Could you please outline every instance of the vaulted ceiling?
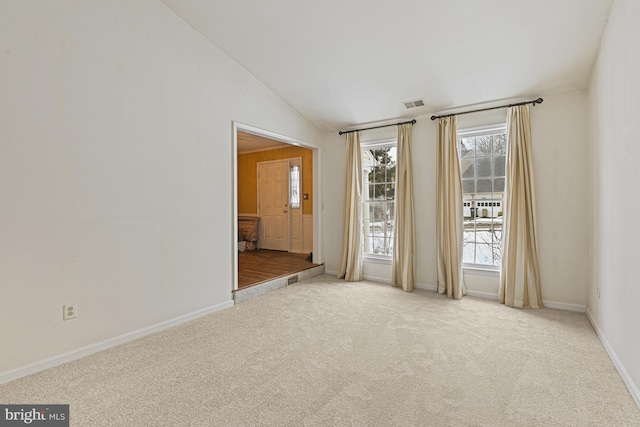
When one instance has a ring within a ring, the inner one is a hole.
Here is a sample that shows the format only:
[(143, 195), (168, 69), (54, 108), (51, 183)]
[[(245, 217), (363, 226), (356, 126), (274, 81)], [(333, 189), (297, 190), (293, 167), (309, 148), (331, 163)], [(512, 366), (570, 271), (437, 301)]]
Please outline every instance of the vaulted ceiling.
[[(505, 99), (517, 99), (583, 91), (587, 85), (611, 7), (611, 0), (401, 0), (393, 1), (345, 0), (300, 1), (288, 0), (162, 0), (167, 6), (199, 32), (237, 61), (295, 109), (323, 130), (329, 131), (383, 120), (416, 117), (455, 108)], [(424, 106), (407, 110), (402, 101), (424, 98)]]

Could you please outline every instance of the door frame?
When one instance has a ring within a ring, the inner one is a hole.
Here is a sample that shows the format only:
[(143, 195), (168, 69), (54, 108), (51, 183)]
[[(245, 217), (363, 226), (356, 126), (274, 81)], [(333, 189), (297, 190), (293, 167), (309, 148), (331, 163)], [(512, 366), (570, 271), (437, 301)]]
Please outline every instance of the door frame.
[(313, 256), (312, 261), (316, 264), (322, 264), (323, 260), (321, 238), (321, 175), (321, 147), (317, 145), (295, 138), (286, 136), (275, 132), (263, 129), (236, 121), (232, 121), (232, 129), (231, 190), (232, 204), (231, 233), (231, 244), (232, 252), (231, 256), (232, 266), (232, 283), (231, 296), (233, 299), (233, 292), (238, 289), (238, 244), (237, 221), (238, 213), (237, 190), (237, 132), (241, 131), (276, 140), (292, 145), (311, 149), (313, 154)]

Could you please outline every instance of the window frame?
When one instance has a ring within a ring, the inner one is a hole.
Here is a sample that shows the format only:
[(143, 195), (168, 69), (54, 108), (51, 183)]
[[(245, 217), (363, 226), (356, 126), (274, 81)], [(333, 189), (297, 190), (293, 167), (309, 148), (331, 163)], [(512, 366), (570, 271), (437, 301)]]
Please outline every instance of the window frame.
[[(378, 254), (365, 252), (366, 247), (364, 243), (365, 235), (365, 219), (364, 215), (367, 204), (376, 201), (367, 199), (368, 195), (365, 195), (365, 190), (366, 170), (364, 164), (364, 152), (372, 150), (390, 147), (396, 148), (396, 157), (397, 155), (397, 138), (389, 138), (389, 139), (370, 141), (361, 143), (361, 156), (363, 164), (362, 167), (363, 174), (362, 179), (362, 192), (361, 205), (362, 207), (360, 221), (362, 242), (361, 243), (361, 248), (363, 259), (369, 262), (381, 264), (391, 264), (393, 255)], [(395, 188), (397, 181), (397, 176), (393, 181), (394, 187), (394, 198), (392, 199), (393, 207), (393, 216), (395, 217), (396, 206), (395, 201)], [(393, 237), (395, 233), (395, 219), (394, 220), (391, 239), (393, 245)], [(396, 159), (396, 173), (397, 171), (397, 157)], [(386, 198), (385, 202), (390, 202)]]
[[(456, 133), (456, 146), (460, 157), (459, 161), (462, 161), (460, 146), (460, 139), (470, 137), (475, 137), (499, 134), (504, 132), (506, 140), (505, 141), (505, 178), (504, 190), (501, 201), (503, 214), (502, 216), (504, 219), (504, 212), (506, 208), (506, 191), (507, 187), (506, 176), (507, 174), (506, 167), (508, 152), (507, 123), (505, 122), (482, 126), (459, 129)], [(490, 276), (499, 276), (501, 269), (501, 265), (495, 265), (471, 263), (466, 263), (463, 261), (462, 266), (463, 270), (471, 273)], [(502, 248), (502, 240), (505, 234), (502, 232), (500, 236), (500, 245)], [(492, 173), (491, 178), (495, 179), (494, 171), (492, 166)], [(463, 198), (462, 203), (464, 204), (465, 197), (463, 192)], [(495, 202), (494, 198), (486, 202)], [(490, 158), (494, 158), (493, 150)], [(464, 251), (464, 241), (462, 250)], [(474, 153), (474, 159), (476, 158)]]

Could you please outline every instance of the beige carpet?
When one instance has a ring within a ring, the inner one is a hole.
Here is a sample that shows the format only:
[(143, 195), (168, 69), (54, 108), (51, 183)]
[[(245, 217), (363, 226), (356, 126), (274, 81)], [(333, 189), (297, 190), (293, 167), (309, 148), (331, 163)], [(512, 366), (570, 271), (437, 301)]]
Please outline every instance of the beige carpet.
[(234, 426), (239, 425), (344, 426), (640, 426), (640, 413), (584, 314), (549, 309), (525, 310), (507, 308), (492, 301), (470, 298), (456, 302), (419, 289), (410, 295), (390, 286), (367, 282), (347, 283), (323, 275), (148, 337), (0, 386), (0, 403), (70, 403), (72, 426)]

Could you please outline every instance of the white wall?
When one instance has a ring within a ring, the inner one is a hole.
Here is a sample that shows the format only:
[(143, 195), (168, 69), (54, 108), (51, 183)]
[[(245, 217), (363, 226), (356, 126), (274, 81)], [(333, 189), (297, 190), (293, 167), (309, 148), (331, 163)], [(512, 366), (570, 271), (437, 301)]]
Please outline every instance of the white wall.
[(544, 301), (585, 306), (587, 302), (589, 238), (589, 156), (586, 94), (581, 93), (562, 96), (546, 97), (544, 103), (532, 109), (533, 163), (535, 172), (537, 224), (542, 293)]
[[(133, 0), (116, 2), (56, 0), (3, 3), (0, 19), (0, 132), (0, 334), (3, 344), (0, 353), (0, 374), (125, 333), (229, 301), (232, 285), (232, 119), (318, 145), (325, 136), (262, 84), (156, 0)], [(62, 322), (62, 304), (78, 303), (79, 319)]]
[(637, 187), (640, 158), (640, 51), (637, 44), (640, 39), (640, 2), (633, 0), (615, 0), (589, 88), (591, 156), (593, 175), (592, 201), (591, 278), (588, 307), (589, 313), (636, 400), (640, 407), (640, 309), (640, 287), (638, 283), (636, 267), (640, 237), (640, 199)]
[[(544, 104), (532, 108), (532, 123), (534, 166), (536, 188), (538, 229), (543, 300), (563, 304), (565, 308), (579, 309), (587, 304), (588, 270), (588, 237), (589, 231), (588, 202), (589, 176), (586, 107), (586, 94), (579, 93), (545, 98)], [(412, 137), (414, 161), (414, 192), (416, 220), (417, 281), (420, 287), (433, 288), (436, 284), (435, 233), (435, 180), (436, 131), (434, 123), (427, 117), (421, 117), (414, 126)], [(324, 205), (326, 269), (330, 271), (338, 270), (341, 244), (345, 171), (344, 152), (344, 137), (333, 133), (327, 135), (328, 142), (325, 147), (324, 186), (326, 192), (331, 189), (331, 197), (325, 196)], [(458, 116), (458, 129), (505, 122), (506, 110), (496, 110), (489, 112)], [(470, 291), (486, 295), (497, 295), (498, 278), (465, 274), (466, 283)], [(365, 263), (364, 274), (389, 281), (391, 272), (390, 266)], [(394, 137), (395, 128), (388, 128), (383, 131), (368, 131), (361, 134), (362, 141)]]

